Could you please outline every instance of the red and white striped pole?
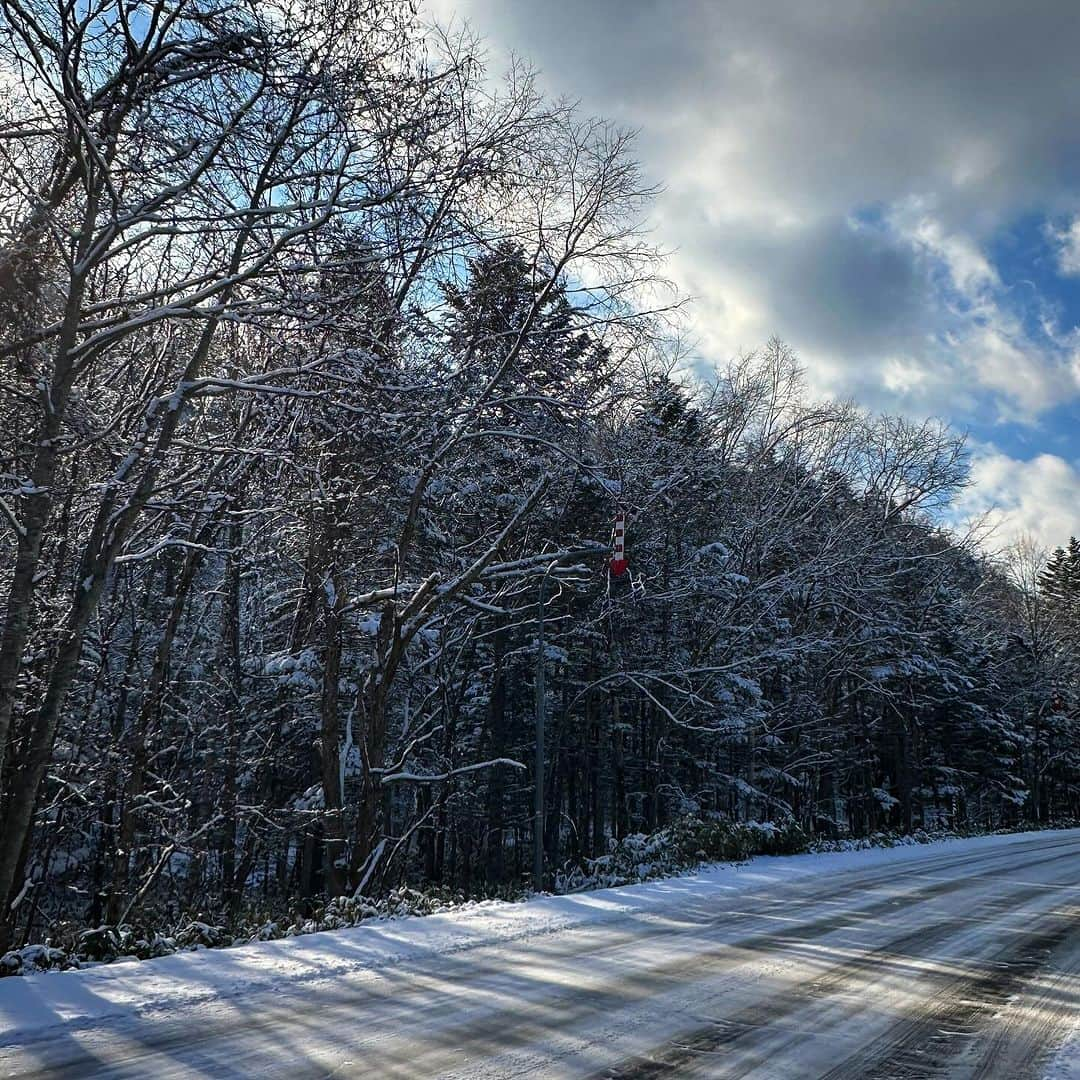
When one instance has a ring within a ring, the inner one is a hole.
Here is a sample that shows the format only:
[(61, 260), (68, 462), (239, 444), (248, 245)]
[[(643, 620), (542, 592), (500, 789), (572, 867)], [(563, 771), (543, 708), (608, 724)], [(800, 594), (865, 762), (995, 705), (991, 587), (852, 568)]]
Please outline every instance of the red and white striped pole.
[(614, 525), (612, 558), (610, 562), (610, 570), (613, 577), (621, 577), (629, 567), (625, 555), (625, 514), (621, 510), (617, 512)]

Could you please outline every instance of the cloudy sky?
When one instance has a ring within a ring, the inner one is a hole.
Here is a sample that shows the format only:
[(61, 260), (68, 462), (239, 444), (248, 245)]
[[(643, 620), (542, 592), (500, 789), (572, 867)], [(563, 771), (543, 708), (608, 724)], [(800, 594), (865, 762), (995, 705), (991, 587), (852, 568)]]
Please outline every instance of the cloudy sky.
[(432, 0), (435, 15), (467, 20), (487, 40), (494, 65), (513, 52), (533, 62), (549, 91), (579, 99), (584, 109), (639, 129), (639, 155), (650, 177), (665, 186), (654, 213), (658, 241), (674, 251), (670, 273), (695, 298), (694, 321), (703, 360), (720, 362), (777, 334), (796, 349), (817, 392), (854, 398), (873, 409), (944, 417), (971, 434), (976, 485), (966, 509), (999, 508), (999, 542), (1026, 530), (1053, 547), (1080, 528), (1080, 7), (1034, 0), (738, 0)]

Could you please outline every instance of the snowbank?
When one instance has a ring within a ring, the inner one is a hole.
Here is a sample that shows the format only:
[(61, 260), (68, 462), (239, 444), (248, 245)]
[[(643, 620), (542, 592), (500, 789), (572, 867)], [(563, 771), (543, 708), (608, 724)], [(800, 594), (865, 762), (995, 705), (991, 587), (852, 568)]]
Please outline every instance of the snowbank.
[(1080, 1023), (1052, 1060), (1043, 1080), (1080, 1080)]

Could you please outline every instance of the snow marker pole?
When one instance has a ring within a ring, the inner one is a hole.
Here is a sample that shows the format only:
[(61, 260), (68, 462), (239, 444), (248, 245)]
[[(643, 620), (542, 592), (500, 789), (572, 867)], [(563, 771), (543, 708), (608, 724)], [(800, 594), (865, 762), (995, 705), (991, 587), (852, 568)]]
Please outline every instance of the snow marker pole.
[(610, 571), (612, 576), (620, 577), (626, 572), (628, 565), (625, 555), (625, 513), (620, 509), (616, 515), (614, 526), (612, 558), (610, 562)]

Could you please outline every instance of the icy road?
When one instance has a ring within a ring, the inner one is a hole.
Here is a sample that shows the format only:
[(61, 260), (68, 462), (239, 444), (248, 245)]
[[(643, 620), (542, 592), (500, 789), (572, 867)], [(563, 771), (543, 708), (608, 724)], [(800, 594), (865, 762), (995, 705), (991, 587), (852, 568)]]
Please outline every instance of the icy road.
[(1080, 1076), (1075, 1029), (1080, 1022), (1080, 830), (942, 843), (925, 847), (753, 861), (672, 881), (514, 905), (487, 904), (446, 915), (373, 924), (347, 931), (65, 974), (0, 981), (0, 1077), (420, 1077), (690, 1077), (835, 1078)]

